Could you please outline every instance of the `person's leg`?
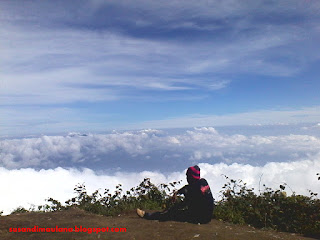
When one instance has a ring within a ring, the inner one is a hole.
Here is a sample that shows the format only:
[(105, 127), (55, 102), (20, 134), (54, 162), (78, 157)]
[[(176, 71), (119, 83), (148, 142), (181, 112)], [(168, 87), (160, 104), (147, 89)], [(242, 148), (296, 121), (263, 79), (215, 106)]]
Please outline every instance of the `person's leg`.
[(194, 218), (192, 216), (188, 210), (183, 210), (179, 209), (173, 212), (172, 213), (172, 220), (181, 222), (185, 222), (194, 223), (196, 222)]
[(178, 209), (174, 208), (172, 208), (167, 211), (161, 212), (147, 213), (143, 214), (145, 215), (142, 217), (148, 220), (170, 221), (189, 222), (194, 222), (193, 219), (190, 214), (189, 211), (185, 210)]
[(145, 214), (143, 218), (147, 219), (148, 220), (153, 220), (166, 221), (170, 220), (170, 215), (167, 211), (165, 212), (161, 212), (145, 213)]
[(148, 213), (142, 210), (138, 209), (137, 210), (137, 215), (141, 217), (148, 220), (153, 220), (166, 221), (173, 220), (176, 218), (179, 211), (179, 204), (177, 204), (167, 210), (160, 212), (158, 212)]
[(184, 222), (195, 222), (194, 218), (192, 216), (188, 210), (185, 210), (181, 209), (185, 205), (181, 204), (176, 204), (167, 210), (162, 212), (158, 212), (148, 213), (142, 210), (138, 209), (137, 210), (137, 214), (141, 217), (148, 220), (171, 221), (169, 220)]

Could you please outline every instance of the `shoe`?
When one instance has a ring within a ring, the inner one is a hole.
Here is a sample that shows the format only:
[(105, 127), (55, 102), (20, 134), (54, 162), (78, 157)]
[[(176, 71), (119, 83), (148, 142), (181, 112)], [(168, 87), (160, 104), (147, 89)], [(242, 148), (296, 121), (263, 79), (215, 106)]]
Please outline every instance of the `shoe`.
[(146, 212), (138, 208), (136, 210), (137, 215), (142, 218), (144, 217), (145, 213)]

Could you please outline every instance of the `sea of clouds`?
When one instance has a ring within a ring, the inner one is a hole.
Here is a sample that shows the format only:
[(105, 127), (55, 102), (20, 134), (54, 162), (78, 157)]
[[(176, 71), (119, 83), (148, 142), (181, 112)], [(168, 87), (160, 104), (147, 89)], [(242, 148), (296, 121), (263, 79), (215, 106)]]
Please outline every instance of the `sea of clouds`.
[(103, 191), (106, 187), (113, 191), (120, 182), (125, 190), (139, 184), (144, 178), (148, 177), (156, 184), (165, 183), (173, 181), (183, 180), (182, 187), (185, 183), (185, 170), (189, 165), (199, 164), (202, 176), (208, 180), (215, 198), (219, 200), (219, 193), (226, 181), (223, 174), (235, 179), (241, 179), (256, 190), (263, 189), (263, 184), (278, 190), (280, 184), (286, 183), (288, 195), (294, 192), (307, 195), (309, 189), (320, 194), (320, 183), (317, 179), (317, 174), (320, 170), (320, 129), (319, 124), (301, 126), (279, 126), (271, 127), (257, 126), (245, 129), (241, 128), (220, 129), (208, 127), (174, 130), (158, 130), (118, 131), (102, 134), (84, 134), (74, 133), (58, 136), (43, 136), (14, 139), (0, 139), (0, 175), (3, 179), (0, 183), (0, 191), (3, 196), (0, 201), (0, 210), (7, 214), (18, 206), (28, 207), (33, 204), (43, 204), (45, 199), (51, 197), (63, 202), (74, 196), (73, 188), (79, 183), (85, 183), (89, 192), (99, 189)]

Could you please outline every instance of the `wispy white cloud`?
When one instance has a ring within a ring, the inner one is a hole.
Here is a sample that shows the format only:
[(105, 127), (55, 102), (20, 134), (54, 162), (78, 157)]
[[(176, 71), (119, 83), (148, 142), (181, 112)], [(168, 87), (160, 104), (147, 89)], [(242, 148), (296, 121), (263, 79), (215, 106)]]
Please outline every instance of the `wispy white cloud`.
[[(99, 112), (89, 113), (69, 107), (27, 107), (13, 108), (9, 106), (0, 108), (0, 116), (2, 116), (0, 120), (1, 137), (20, 137), (37, 134), (64, 134), (71, 131), (92, 132), (101, 132), (107, 129), (128, 130), (142, 129), (151, 128), (156, 129), (179, 128), (188, 128), (206, 126), (226, 126), (278, 124), (316, 123), (320, 122), (319, 106), (307, 108), (295, 109), (264, 110), (231, 114), (215, 115), (201, 115), (197, 114), (171, 118), (163, 118), (158, 120), (148, 121), (141, 120), (129, 123), (125, 122), (123, 123), (114, 121), (114, 115), (103, 112)], [(184, 96), (186, 101), (199, 100), (196, 96)], [(140, 100), (138, 95), (133, 97)], [(220, 87), (218, 84), (211, 87)]]
[(320, 118), (320, 114), (319, 105), (314, 107), (310, 107), (298, 109), (265, 110), (237, 113), (233, 114), (215, 115), (195, 115), (151, 121), (146, 121), (138, 124), (134, 124), (130, 127), (135, 128), (185, 128), (197, 126), (230, 126), (245, 125), (268, 124), (292, 124), (310, 122), (319, 122)]
[[(262, 26), (251, 32), (249, 36), (236, 33), (236, 38), (223, 41), (213, 40), (209, 37), (200, 41), (202, 43), (166, 41), (149, 38), (140, 38), (114, 32), (110, 30), (96, 31), (77, 28), (38, 28), (31, 25), (26, 28), (4, 22), (1, 26), (2, 39), (0, 44), (3, 45), (1, 78), (3, 82), (0, 92), (1, 96), (1, 104), (48, 104), (84, 101), (111, 101), (128, 96), (128, 86), (131, 92), (135, 89), (152, 90), (180, 91), (192, 89), (206, 89), (217, 90), (226, 87), (233, 82), (228, 76), (232, 74), (263, 74), (269, 76), (292, 76), (301, 70), (305, 65), (301, 64), (306, 58), (291, 52), (291, 57), (299, 64), (293, 65), (288, 61), (275, 63), (265, 58), (271, 53), (281, 57), (285, 55), (291, 45), (305, 40), (304, 27), (272, 24)], [(215, 2), (216, 8), (207, 8), (207, 3), (195, 4), (192, 0), (185, 4), (185, 9), (203, 17), (207, 11), (209, 16), (213, 11), (218, 20), (221, 12), (233, 12), (236, 8), (239, 15), (255, 9), (249, 4), (239, 5), (235, 3), (228, 5)], [(236, 31), (250, 27), (252, 23), (241, 20), (239, 25), (235, 25)], [(221, 81), (216, 77), (205, 78), (201, 75), (226, 75), (227, 81)], [(92, 90), (80, 84), (95, 84), (106, 87)], [(137, 7), (154, 9), (161, 10), (154, 7), (158, 4), (142, 2), (146, 3)], [(181, 3), (175, 2), (169, 4), (169, 8), (177, 8)], [(301, 49), (307, 44), (300, 44)], [(117, 4), (123, 7), (122, 3), (112, 3)], [(284, 48), (283, 53), (278, 47)]]
[[(268, 4), (263, 1), (248, 0), (240, 3), (234, 0), (222, 1), (171, 1), (159, 2), (140, 0), (133, 3), (129, 1), (82, 1), (76, 9), (70, 2), (54, 3), (50, 1), (33, 1), (27, 5), (18, 0), (1, 2), (0, 6), (5, 10), (0, 14), (1, 54), (0, 90), (1, 120), (0, 126), (3, 134), (11, 134), (17, 126), (34, 126), (29, 128), (21, 128), (15, 132), (47, 133), (68, 131), (89, 129), (90, 123), (93, 130), (120, 128), (125, 129), (134, 126), (141, 128), (150, 127), (155, 128), (245, 124), (305, 121), (319, 121), (316, 108), (299, 111), (264, 111), (265, 107), (259, 112), (217, 116), (213, 116), (203, 111), (204, 115), (196, 116), (200, 112), (194, 107), (189, 109), (188, 114), (196, 114), (190, 117), (170, 115), (171, 119), (167, 120), (161, 115), (158, 121), (148, 121), (149, 117), (142, 123), (137, 123), (132, 115), (121, 112), (121, 106), (114, 112), (129, 120), (132, 125), (122, 125), (105, 117), (101, 120), (101, 115), (113, 114), (104, 108), (100, 108), (102, 113), (84, 117), (86, 109), (79, 113), (79, 104), (117, 103), (127, 100), (137, 101), (139, 110), (143, 109), (150, 100), (162, 102), (178, 100), (187, 104), (191, 101), (198, 103), (205, 100), (225, 101), (215, 93), (224, 91), (228, 104), (234, 104), (231, 94), (236, 94), (247, 88), (248, 81), (254, 85), (256, 81), (272, 81), (271, 88), (276, 81), (292, 79), (292, 83), (300, 87), (304, 79), (310, 79), (312, 86), (318, 84), (312, 75), (304, 76), (320, 57), (315, 50), (319, 33), (318, 23), (320, 4), (315, 1), (285, 1)], [(307, 111), (306, 117), (294, 117), (292, 112), (302, 112)], [(245, 103), (246, 106), (255, 101), (254, 96), (250, 96)], [(272, 101), (273, 106), (283, 106), (283, 104)], [(58, 107), (68, 104), (68, 109)], [(290, 101), (286, 106), (295, 106)], [(49, 105), (50, 109), (40, 109)], [(21, 106), (25, 106), (25, 110), (21, 112)], [(100, 122), (92, 121), (96, 117)], [(267, 95), (261, 97), (266, 101)], [(290, 95), (295, 96), (298, 90)], [(242, 86), (241, 81), (247, 82)]]
[[(164, 44), (160, 42), (144, 40), (139, 40), (110, 33), (98, 34), (86, 31), (63, 32), (65, 31), (34, 32), (31, 36), (27, 32), (14, 34), (13, 30), (13, 35), (2, 41), (5, 48), (3, 61), (5, 67), (0, 76), (4, 82), (1, 89), (1, 104), (50, 104), (83, 101), (95, 102), (100, 101), (108, 101), (126, 97), (126, 91), (121, 88), (152, 90), (184, 90), (192, 88), (203, 88), (204, 86), (186, 78), (174, 78), (175, 74), (185, 74), (182, 61), (177, 63), (185, 57), (176, 55), (172, 52), (183, 52), (183, 48), (173, 44)], [(163, 58), (173, 62), (173, 65), (162, 64)], [(14, 48), (8, 47), (12, 42), (16, 43)], [(211, 84), (219, 84), (213, 78)], [(98, 86), (93, 88), (87, 85)], [(220, 84), (220, 88), (226, 86)], [(11, 32), (9, 28), (5, 30)]]
[(152, 2), (143, 0), (139, 0), (134, 3), (125, 0), (119, 1), (110, 1), (106, 2), (101, 0), (92, 0), (91, 3), (92, 10), (100, 9), (111, 5), (128, 6), (128, 17), (130, 17), (130, 10), (133, 5), (142, 12), (149, 13), (144, 15), (146, 17), (152, 17), (156, 19), (166, 19), (169, 23), (176, 22), (181, 19), (191, 18), (195, 21), (199, 17), (209, 19), (215, 18), (219, 19), (229, 16), (231, 19), (238, 16), (243, 16), (250, 12), (254, 16), (264, 13), (266, 14), (275, 15), (282, 13), (295, 13), (299, 16), (309, 14), (315, 16), (320, 7), (319, 3), (314, 1), (302, 2), (298, 0), (288, 1), (284, 1), (272, 4), (262, 1), (246, 0), (241, 3), (235, 0), (227, 0), (222, 2), (215, 0), (211, 1), (201, 0), (200, 1), (190, 0), (184, 1), (183, 4), (179, 1), (172, 1)]

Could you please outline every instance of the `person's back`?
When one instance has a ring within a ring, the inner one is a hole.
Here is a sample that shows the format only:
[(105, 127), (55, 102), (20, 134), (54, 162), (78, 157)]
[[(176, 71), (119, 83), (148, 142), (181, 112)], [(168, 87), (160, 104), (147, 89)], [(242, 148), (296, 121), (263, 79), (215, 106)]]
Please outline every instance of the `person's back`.
[(195, 222), (204, 223), (210, 222), (212, 217), (214, 201), (210, 188), (206, 180), (202, 178), (202, 179), (189, 180), (189, 185), (187, 185), (178, 191), (179, 194), (184, 194), (185, 198), (186, 204), (191, 215)]
[(165, 221), (170, 220), (183, 221), (195, 223), (207, 223), (211, 221), (213, 211), (214, 201), (209, 185), (205, 179), (200, 179), (200, 168), (196, 165), (188, 168), (186, 175), (188, 184), (179, 190), (175, 193), (173, 198), (175, 199), (177, 194), (182, 194), (186, 197), (180, 204), (176, 204), (171, 208), (164, 212), (147, 213), (141, 209), (137, 209), (137, 213), (139, 216), (149, 220), (158, 220)]

